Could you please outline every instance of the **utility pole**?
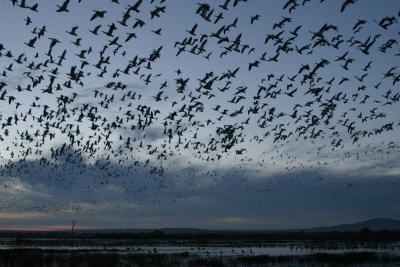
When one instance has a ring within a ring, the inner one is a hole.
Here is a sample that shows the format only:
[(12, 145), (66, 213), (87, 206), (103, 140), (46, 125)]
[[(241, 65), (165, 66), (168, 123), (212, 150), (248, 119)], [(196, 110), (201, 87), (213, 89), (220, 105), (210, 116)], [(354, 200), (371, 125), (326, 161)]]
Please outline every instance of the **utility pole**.
[(75, 224), (75, 220), (72, 221), (71, 235), (73, 235), (74, 231)]

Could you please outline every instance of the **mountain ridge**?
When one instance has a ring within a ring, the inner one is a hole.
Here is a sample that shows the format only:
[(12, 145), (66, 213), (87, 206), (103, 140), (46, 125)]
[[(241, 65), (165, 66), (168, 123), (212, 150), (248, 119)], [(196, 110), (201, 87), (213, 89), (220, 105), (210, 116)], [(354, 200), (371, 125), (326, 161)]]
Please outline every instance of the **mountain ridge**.
[(330, 226), (312, 228), (305, 230), (312, 232), (344, 232), (349, 231), (351, 232), (356, 231), (360, 231), (364, 229), (375, 230), (373, 231), (384, 230), (400, 230), (400, 220), (397, 220), (389, 218), (374, 218), (376, 219), (371, 219), (359, 222), (353, 223), (342, 224)]
[[(212, 229), (183, 227), (147, 228), (128, 228), (94, 229), (75, 229), (75, 232), (84, 233), (91, 233), (108, 234), (112, 233), (119, 234), (155, 234), (153, 233), (162, 234), (213, 234), (236, 233), (251, 234), (262, 233), (269, 234), (267, 233), (302, 232), (308, 233), (319, 232), (357, 232), (363, 230), (370, 230), (374, 231), (385, 230), (391, 231), (398, 230), (400, 231), (400, 220), (388, 218), (376, 218), (358, 222), (310, 228), (296, 229), (259, 230), (246, 230)], [(40, 231), (11, 231), (1, 230), (0, 226), (0, 232), (42, 232)], [(41, 231), (44, 232), (67, 232), (71, 230), (51, 231)]]
[(123, 233), (127, 232), (138, 233), (151, 233), (157, 231), (161, 233), (168, 234), (197, 234), (230, 233), (228, 232), (237, 233), (266, 233), (289, 232), (353, 232), (360, 231), (364, 229), (367, 229), (375, 231), (382, 230), (400, 230), (400, 220), (393, 219), (389, 218), (376, 218), (353, 223), (348, 223), (329, 226), (324, 226), (311, 228), (297, 229), (258, 230), (238, 230), (220, 229), (222, 230), (212, 229), (195, 228), (185, 227), (172, 227), (149, 229), (105, 229), (79, 230), (82, 231), (88, 231), (92, 232), (99, 231), (101, 232), (106, 231), (111, 231)]

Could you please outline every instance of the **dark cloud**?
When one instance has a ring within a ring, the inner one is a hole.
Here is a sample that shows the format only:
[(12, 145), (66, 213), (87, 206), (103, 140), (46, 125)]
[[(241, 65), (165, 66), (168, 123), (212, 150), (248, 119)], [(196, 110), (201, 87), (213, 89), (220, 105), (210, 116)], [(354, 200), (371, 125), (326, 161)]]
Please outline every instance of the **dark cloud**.
[[(178, 167), (166, 170), (163, 176), (150, 173), (154, 166), (134, 165), (125, 165), (100, 160), (93, 162), (88, 161), (72, 150), (67, 150), (65, 154), (51, 161), (31, 160), (16, 162), (0, 170), (2, 175), (1, 186), (8, 189), (2, 189), (1, 206), (2, 216), (8, 218), (4, 223), (20, 223), (22, 217), (31, 222), (38, 223), (50, 223), (55, 221), (60, 222), (74, 218), (84, 225), (96, 227), (164, 227), (169, 226), (223, 228), (273, 228), (304, 227), (383, 216), (398, 217), (399, 208), (395, 205), (400, 199), (397, 193), (400, 188), (400, 174), (384, 175), (349, 175), (344, 171), (334, 171), (321, 168), (308, 170), (284, 172), (264, 175), (244, 167), (209, 169), (204, 165), (195, 170)], [(17, 196), (19, 205), (13, 204)]]

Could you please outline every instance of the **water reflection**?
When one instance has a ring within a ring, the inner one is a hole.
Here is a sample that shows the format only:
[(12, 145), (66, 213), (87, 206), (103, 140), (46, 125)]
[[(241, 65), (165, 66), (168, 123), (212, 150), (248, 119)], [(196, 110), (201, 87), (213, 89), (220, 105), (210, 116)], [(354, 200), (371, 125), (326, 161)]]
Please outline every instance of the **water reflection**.
[(150, 244), (146, 243), (138, 244), (128, 240), (69, 240), (71, 241), (52, 239), (26, 239), (22, 240), (12, 239), (0, 239), (0, 249), (4, 250), (19, 249), (34, 249), (64, 251), (64, 250), (94, 252), (114, 252), (126, 254), (136, 253), (151, 254), (170, 254), (189, 253), (194, 255), (207, 256), (216, 256), (220, 255), (225, 256), (254, 255), (287, 256), (295, 256), (319, 253), (335, 253), (339, 254), (346, 253), (364, 252), (379, 253), (389, 253), (395, 255), (400, 255), (400, 242), (380, 242), (338, 243), (293, 242), (255, 243), (191, 243), (185, 242), (180, 244), (179, 242), (163, 243), (156, 243)]

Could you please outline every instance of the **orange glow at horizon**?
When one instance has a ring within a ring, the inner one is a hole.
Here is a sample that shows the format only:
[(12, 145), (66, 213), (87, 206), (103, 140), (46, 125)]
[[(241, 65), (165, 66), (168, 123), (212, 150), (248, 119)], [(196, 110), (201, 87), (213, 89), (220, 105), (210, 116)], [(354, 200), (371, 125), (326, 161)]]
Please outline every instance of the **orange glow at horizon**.
[[(0, 226), (0, 231), (64, 231), (71, 230), (71, 226)], [(87, 229), (84, 227), (80, 226), (76, 226), (75, 225), (74, 230)]]

